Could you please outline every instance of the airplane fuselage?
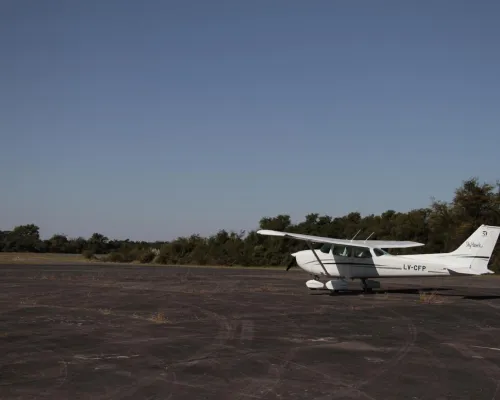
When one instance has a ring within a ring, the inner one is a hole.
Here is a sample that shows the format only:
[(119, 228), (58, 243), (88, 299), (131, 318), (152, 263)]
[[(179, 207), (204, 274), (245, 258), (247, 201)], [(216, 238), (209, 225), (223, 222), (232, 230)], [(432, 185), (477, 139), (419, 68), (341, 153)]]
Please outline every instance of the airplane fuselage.
[(376, 255), (370, 252), (370, 256), (360, 257), (353, 256), (349, 257), (334, 255), (330, 252), (326, 254), (320, 251), (316, 251), (317, 256), (321, 259), (321, 264), (311, 250), (305, 250), (295, 254), (297, 265), (304, 270), (312, 275), (321, 276), (354, 279), (389, 277), (420, 277), (443, 276), (454, 275), (448, 268), (458, 268), (466, 274), (471, 265), (462, 263), (458, 264), (453, 259), (437, 254), (431, 254), (396, 256), (388, 254)]

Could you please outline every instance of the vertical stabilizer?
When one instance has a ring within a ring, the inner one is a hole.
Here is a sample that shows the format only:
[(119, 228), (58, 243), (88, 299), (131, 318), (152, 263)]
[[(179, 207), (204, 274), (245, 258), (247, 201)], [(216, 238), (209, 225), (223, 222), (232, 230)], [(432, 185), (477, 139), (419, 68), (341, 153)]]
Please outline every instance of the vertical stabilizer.
[(469, 269), (478, 274), (492, 272), (487, 267), (496, 244), (500, 233), (500, 227), (497, 226), (481, 225), (462, 245), (452, 252), (448, 254), (454, 257), (460, 269), (465, 268)]

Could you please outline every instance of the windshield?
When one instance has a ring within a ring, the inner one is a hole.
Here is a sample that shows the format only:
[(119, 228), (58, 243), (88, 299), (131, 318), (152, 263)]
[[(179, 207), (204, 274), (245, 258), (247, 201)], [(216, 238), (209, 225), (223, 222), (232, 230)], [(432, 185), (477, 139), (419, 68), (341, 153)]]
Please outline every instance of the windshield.
[(385, 251), (381, 249), (377, 248), (376, 248), (374, 249), (373, 250), (376, 256), (379, 256), (388, 255), (390, 254)]
[(332, 246), (332, 245), (328, 243), (324, 243), (320, 248), (320, 251), (323, 253), (329, 254), (327, 253), (329, 253)]

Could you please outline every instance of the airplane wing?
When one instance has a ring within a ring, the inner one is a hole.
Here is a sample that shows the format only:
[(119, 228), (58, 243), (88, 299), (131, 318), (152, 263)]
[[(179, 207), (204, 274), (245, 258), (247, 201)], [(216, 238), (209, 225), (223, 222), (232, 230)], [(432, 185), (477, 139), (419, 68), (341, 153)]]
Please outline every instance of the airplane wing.
[(426, 244), (412, 241), (397, 241), (375, 240), (359, 240), (339, 239), (308, 235), (277, 231), (273, 230), (258, 230), (257, 233), (262, 235), (286, 237), (318, 243), (329, 243), (334, 244), (378, 248), (404, 248), (422, 246)]

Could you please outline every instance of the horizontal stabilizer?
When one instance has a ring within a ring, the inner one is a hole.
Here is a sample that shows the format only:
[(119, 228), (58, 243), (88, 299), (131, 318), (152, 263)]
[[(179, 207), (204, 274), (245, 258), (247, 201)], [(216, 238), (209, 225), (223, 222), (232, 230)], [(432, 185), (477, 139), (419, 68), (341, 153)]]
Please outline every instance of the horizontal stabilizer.
[(480, 270), (469, 267), (470, 268), (463, 268), (457, 267), (459, 268), (454, 267), (456, 268), (447, 268), (451, 276), (452, 275), (479, 275), (490, 274), (494, 274), (494, 271), (493, 271), (489, 269), (484, 269)]
[(377, 248), (404, 248), (422, 246), (425, 244), (412, 241), (397, 241), (375, 240), (359, 240), (339, 239), (309, 235), (300, 234), (271, 230), (258, 230), (257, 233), (263, 235), (285, 237), (308, 241), (315, 243), (328, 243), (341, 245), (366, 247)]

